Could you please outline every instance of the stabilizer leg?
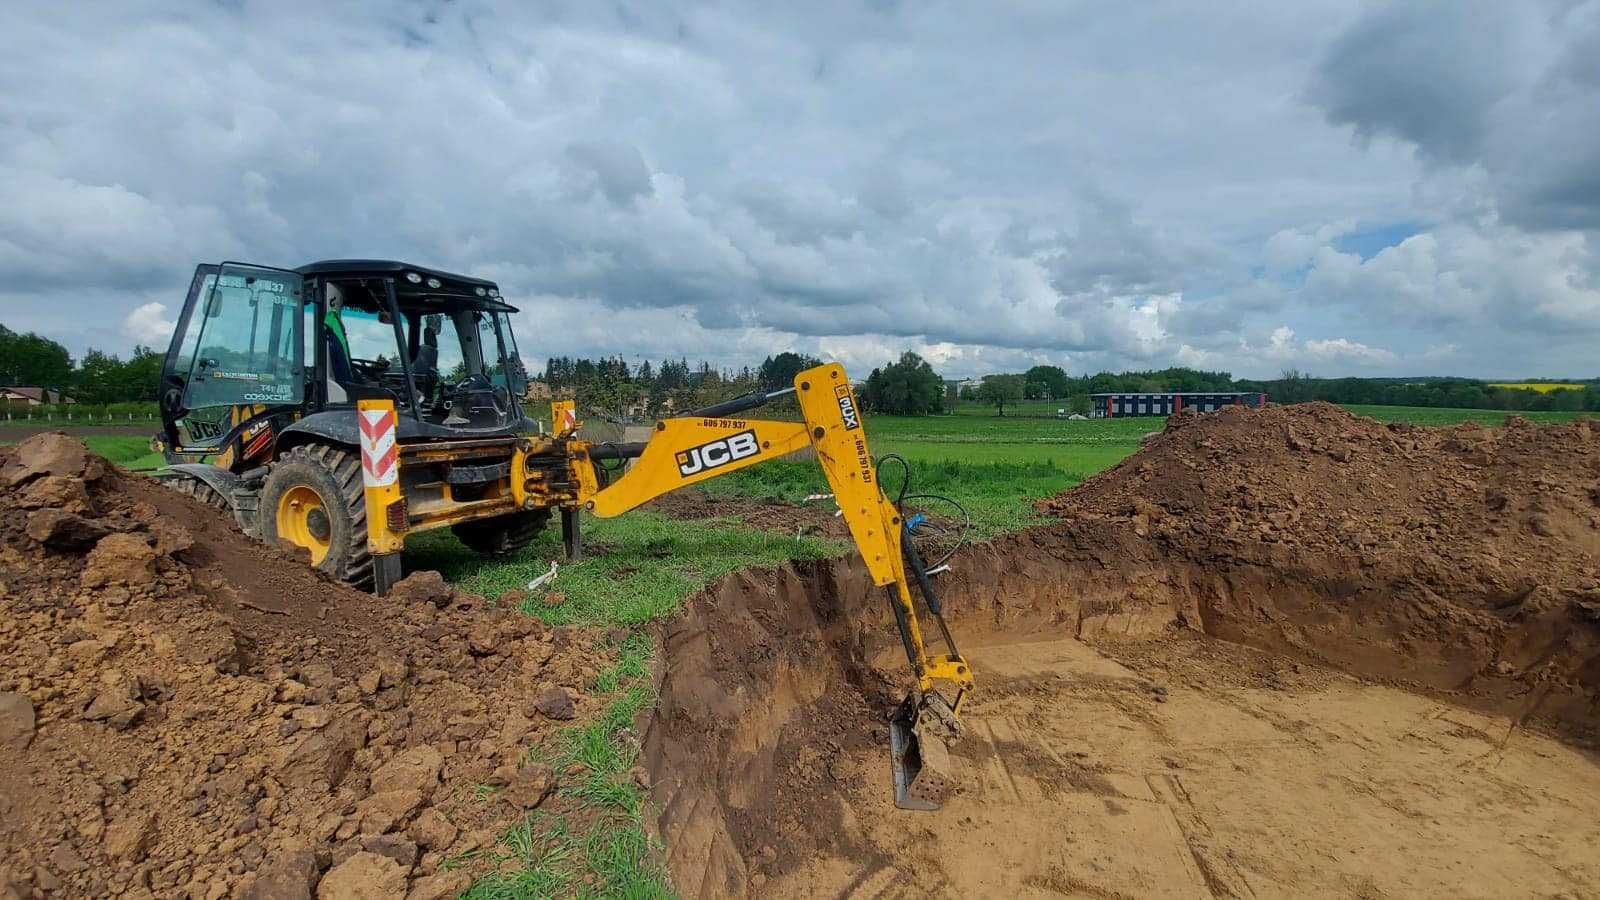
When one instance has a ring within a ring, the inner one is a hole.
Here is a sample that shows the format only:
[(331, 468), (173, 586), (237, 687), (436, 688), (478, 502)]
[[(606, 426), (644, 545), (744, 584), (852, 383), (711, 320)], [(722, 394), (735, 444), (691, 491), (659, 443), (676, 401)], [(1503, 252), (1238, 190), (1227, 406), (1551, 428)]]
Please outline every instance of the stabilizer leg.
[(580, 515), (579, 510), (562, 508), (561, 513), (561, 522), (563, 545), (566, 557), (569, 562), (575, 562), (580, 560), (582, 556), (582, 539)]

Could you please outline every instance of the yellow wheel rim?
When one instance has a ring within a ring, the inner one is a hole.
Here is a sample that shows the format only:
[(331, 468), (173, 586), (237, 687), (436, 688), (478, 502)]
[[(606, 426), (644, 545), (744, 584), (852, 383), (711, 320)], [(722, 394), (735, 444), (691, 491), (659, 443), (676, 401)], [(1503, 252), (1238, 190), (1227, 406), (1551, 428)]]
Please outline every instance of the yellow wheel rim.
[(321, 496), (311, 486), (297, 485), (286, 491), (280, 496), (276, 512), (277, 533), (280, 540), (309, 549), (312, 565), (320, 565), (327, 556), (331, 547), (331, 521)]

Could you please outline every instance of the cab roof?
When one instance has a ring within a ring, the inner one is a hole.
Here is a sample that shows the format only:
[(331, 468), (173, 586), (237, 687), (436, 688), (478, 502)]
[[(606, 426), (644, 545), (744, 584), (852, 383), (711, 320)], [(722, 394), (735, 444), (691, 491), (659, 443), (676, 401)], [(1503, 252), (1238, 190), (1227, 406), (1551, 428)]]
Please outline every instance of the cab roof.
[(444, 281), (459, 283), (475, 287), (498, 288), (494, 282), (478, 278), (447, 272), (432, 268), (394, 260), (360, 259), (332, 259), (308, 263), (293, 270), (303, 276), (332, 276), (354, 278), (402, 275), (407, 272), (415, 272), (425, 277), (434, 277)]

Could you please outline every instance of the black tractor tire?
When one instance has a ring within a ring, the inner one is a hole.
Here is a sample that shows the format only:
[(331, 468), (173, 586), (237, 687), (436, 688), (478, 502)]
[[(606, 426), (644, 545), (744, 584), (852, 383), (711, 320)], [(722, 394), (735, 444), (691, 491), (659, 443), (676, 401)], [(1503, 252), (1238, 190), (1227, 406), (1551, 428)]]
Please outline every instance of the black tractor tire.
[(271, 465), (261, 490), (259, 514), (262, 538), (270, 547), (289, 542), (280, 536), (277, 513), (285, 495), (295, 488), (309, 488), (317, 494), (325, 514), (328, 545), (326, 555), (316, 567), (334, 577), (369, 590), (373, 581), (373, 559), (367, 544), (367, 519), (361, 467), (357, 454), (339, 447), (323, 444), (295, 446)]
[(468, 522), (452, 526), (452, 531), (459, 540), (470, 549), (484, 557), (501, 558), (516, 554), (529, 545), (545, 527), (551, 516), (549, 509), (538, 509), (521, 511), (492, 518)]
[(170, 473), (157, 476), (157, 482), (179, 493), (189, 496), (205, 505), (224, 512), (230, 511), (230, 503), (224, 496), (209, 484), (193, 475)]

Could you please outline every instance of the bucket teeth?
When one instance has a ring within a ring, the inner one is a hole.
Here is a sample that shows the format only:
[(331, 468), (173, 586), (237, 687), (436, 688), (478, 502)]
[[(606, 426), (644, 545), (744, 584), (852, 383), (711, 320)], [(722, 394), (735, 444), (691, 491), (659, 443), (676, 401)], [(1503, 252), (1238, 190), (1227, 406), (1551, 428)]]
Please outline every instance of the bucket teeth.
[(890, 721), (891, 756), (894, 780), (896, 806), (904, 809), (930, 811), (939, 809), (957, 786), (953, 765), (944, 737), (953, 731), (937, 712), (927, 715), (929, 703), (916, 704), (913, 697), (906, 697)]

